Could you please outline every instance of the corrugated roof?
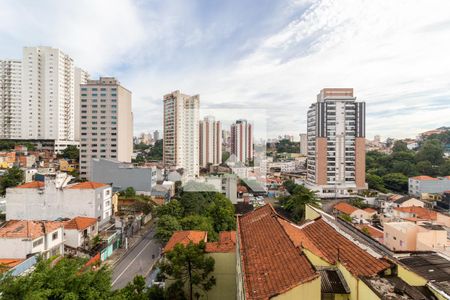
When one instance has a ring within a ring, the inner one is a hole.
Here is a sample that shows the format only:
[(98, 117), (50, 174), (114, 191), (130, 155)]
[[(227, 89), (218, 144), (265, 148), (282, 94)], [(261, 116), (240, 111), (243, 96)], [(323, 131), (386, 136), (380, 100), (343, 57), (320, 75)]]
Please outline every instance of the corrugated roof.
[(242, 262), (242, 268), (244, 280), (246, 299), (268, 299), (286, 292), (297, 286), (310, 281), (318, 277), (318, 275), (314, 268), (304, 254), (294, 245), (278, 220), (278, 216), (271, 206), (268, 204), (238, 218), (238, 226), (240, 250), (240, 258)]
[(321, 293), (344, 294), (350, 294), (350, 290), (342, 275), (338, 269), (327, 268), (323, 268), (318, 270), (318, 271), (321, 276)]

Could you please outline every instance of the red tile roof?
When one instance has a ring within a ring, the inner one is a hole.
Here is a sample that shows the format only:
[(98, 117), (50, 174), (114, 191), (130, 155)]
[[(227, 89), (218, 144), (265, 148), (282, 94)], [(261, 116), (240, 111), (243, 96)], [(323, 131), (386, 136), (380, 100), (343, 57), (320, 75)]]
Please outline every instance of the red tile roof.
[(287, 231), (293, 241), (296, 245), (301, 246), (333, 265), (338, 261), (344, 265), (349, 271), (356, 276), (372, 276), (386, 269), (390, 266), (386, 261), (377, 258), (371, 255), (335, 230), (332, 226), (322, 219), (318, 219), (304, 225), (300, 228), (288, 222), (286, 223), (296, 230)]
[(4, 226), (0, 228), (0, 238), (27, 238), (34, 239), (38, 237), (43, 236), (45, 232), (49, 233), (64, 225), (62, 222), (46, 221), (33, 221), (15, 220), (11, 220), (6, 222)]
[(319, 277), (314, 268), (304, 254), (294, 245), (278, 220), (278, 216), (270, 204), (268, 204), (257, 209), (238, 218), (238, 235), (240, 247), (240, 256), (246, 296), (246, 299), (268, 299), (284, 293), (295, 287)]
[(363, 210), (369, 213), (376, 213), (377, 211), (375, 209), (371, 208), (367, 208), (363, 209)]
[(5, 258), (7, 259), (0, 259), (0, 274), (18, 265), (24, 261), (24, 259), (11, 259)]
[(223, 253), (234, 252), (236, 249), (236, 232), (234, 231), (225, 231), (219, 233), (219, 241), (217, 242), (210, 242), (206, 243), (205, 252), (212, 253)]
[(419, 180), (438, 180), (437, 178), (429, 177), (431, 176), (421, 175), (423, 176), (418, 176), (412, 177), (412, 179)]
[(103, 187), (107, 187), (108, 185), (103, 183), (93, 182), (84, 182), (80, 183), (67, 187), (67, 189), (95, 189)]
[(358, 228), (362, 230), (364, 229), (367, 230), (368, 234), (372, 237), (376, 239), (379, 239), (384, 237), (383, 231), (380, 230), (372, 226), (368, 225), (357, 225)]
[(164, 248), (163, 252), (165, 253), (171, 251), (177, 244), (188, 245), (191, 241), (195, 244), (199, 244), (202, 240), (206, 242), (207, 236), (207, 232), (205, 231), (198, 231), (190, 230), (188, 231), (178, 231), (174, 232), (172, 236)]
[(96, 218), (84, 217), (76, 217), (64, 223), (64, 228), (68, 230), (73, 229), (80, 231), (84, 230), (89, 227), (94, 225), (98, 222)]
[(345, 202), (340, 202), (334, 206), (334, 210), (335, 209), (339, 211), (348, 215), (349, 215), (355, 211), (359, 209), (358, 208), (351, 205)]
[(396, 211), (410, 214), (416, 216), (412, 216), (415, 217), (425, 220), (436, 220), (437, 218), (437, 212), (418, 206), (411, 206), (409, 207), (402, 207), (394, 208)]
[(41, 188), (45, 186), (45, 183), (40, 181), (33, 181), (31, 182), (25, 183), (21, 185), (16, 186), (16, 188)]

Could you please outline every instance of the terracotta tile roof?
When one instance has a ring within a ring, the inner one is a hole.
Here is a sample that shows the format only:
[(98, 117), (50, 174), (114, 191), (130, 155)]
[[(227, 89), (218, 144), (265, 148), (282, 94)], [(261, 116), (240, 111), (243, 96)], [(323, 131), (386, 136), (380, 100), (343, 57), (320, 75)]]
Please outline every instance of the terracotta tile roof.
[(72, 219), (64, 223), (64, 228), (68, 230), (73, 229), (80, 231), (84, 230), (89, 227), (94, 225), (98, 222), (96, 218), (84, 217), (80, 217), (80, 216)]
[(238, 218), (238, 235), (240, 247), (240, 256), (246, 296), (246, 299), (268, 299), (284, 293), (295, 287), (312, 280), (319, 276), (305, 255), (294, 245), (278, 220), (278, 216), (270, 205), (268, 204)]
[(108, 185), (103, 183), (93, 182), (80, 182), (82, 183), (75, 184), (68, 187), (66, 188), (69, 189), (95, 189), (103, 187), (107, 187)]
[(207, 232), (205, 231), (198, 231), (190, 230), (188, 231), (178, 231), (174, 232), (172, 236), (164, 248), (163, 252), (165, 253), (170, 251), (178, 244), (188, 245), (190, 241), (196, 244), (200, 243), (202, 241), (206, 241), (207, 237)]
[(41, 188), (45, 186), (45, 183), (40, 181), (33, 181), (31, 182), (25, 183), (21, 185), (16, 186), (16, 188)]
[(341, 202), (337, 204), (333, 207), (333, 208), (339, 211), (348, 215), (349, 215), (355, 211), (359, 209), (358, 208), (351, 205), (345, 202)]
[(394, 208), (395, 211), (411, 214), (413, 218), (418, 217), (416, 218), (427, 220), (436, 220), (437, 218), (437, 212), (418, 206), (412, 206), (410, 207), (402, 207)]
[(24, 261), (24, 259), (11, 259), (5, 258), (7, 259), (0, 259), (0, 274), (1, 274), (14, 267), (18, 265)]
[(431, 176), (421, 175), (423, 176), (418, 176), (412, 177), (412, 179), (417, 180), (438, 180), (437, 178), (429, 177)]
[(62, 222), (46, 221), (35, 221), (15, 220), (11, 220), (6, 222), (4, 226), (0, 228), (0, 238), (29, 238), (34, 239), (38, 237), (43, 236), (45, 232), (49, 233), (64, 225)]
[(358, 228), (362, 230), (365, 228), (370, 236), (374, 238), (379, 239), (384, 237), (383, 231), (380, 230), (372, 226), (368, 225), (363, 225), (357, 225)]
[[(287, 231), (291, 238), (296, 243), (301, 244), (303, 248), (307, 249), (324, 260), (333, 265), (338, 261), (342, 263), (350, 272), (356, 276), (372, 276), (388, 268), (389, 264), (385, 261), (377, 258), (371, 255), (335, 230), (332, 226), (322, 219), (305, 224), (300, 228), (291, 224), (295, 231)], [(338, 256), (338, 248), (339, 250), (339, 259)]]
[(217, 242), (210, 242), (206, 243), (205, 251), (209, 253), (223, 253), (234, 252), (236, 249), (236, 231), (224, 231), (219, 233), (219, 241)]
[(363, 210), (369, 213), (376, 213), (377, 211), (375, 209), (371, 208), (367, 208), (363, 209)]

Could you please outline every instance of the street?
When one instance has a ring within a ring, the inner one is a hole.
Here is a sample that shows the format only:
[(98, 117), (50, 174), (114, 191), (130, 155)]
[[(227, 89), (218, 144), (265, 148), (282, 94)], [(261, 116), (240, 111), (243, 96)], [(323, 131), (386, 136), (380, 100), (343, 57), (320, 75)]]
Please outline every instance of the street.
[[(136, 275), (141, 275), (145, 277), (148, 275), (159, 256), (161, 250), (160, 245), (157, 241), (153, 239), (154, 233), (154, 227), (151, 227), (148, 232), (144, 235), (143, 239), (137, 243), (133, 249), (125, 254), (114, 268), (112, 278), (112, 289), (118, 289), (123, 288), (127, 283), (131, 282)], [(153, 254), (155, 258), (151, 258)]]

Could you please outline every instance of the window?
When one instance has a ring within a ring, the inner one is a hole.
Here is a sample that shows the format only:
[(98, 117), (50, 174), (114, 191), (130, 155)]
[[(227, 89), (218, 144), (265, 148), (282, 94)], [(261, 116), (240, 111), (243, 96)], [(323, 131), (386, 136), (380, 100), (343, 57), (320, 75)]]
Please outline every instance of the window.
[(52, 240), (54, 240), (58, 238), (58, 232), (54, 232), (52, 235)]
[(41, 238), (33, 242), (33, 248), (38, 246), (42, 244), (43, 244), (43, 238)]

